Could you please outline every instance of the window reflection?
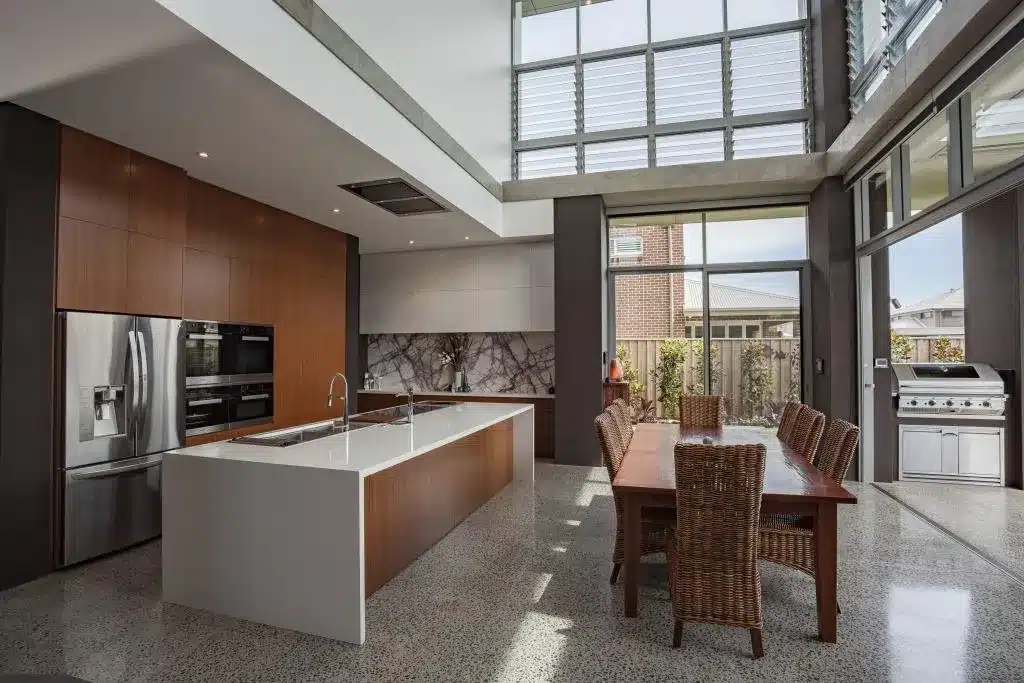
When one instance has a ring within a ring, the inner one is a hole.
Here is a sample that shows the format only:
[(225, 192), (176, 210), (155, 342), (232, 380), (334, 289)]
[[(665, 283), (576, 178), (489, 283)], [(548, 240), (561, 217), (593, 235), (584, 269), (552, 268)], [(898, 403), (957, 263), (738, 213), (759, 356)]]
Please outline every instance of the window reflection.
[(1024, 155), (1024, 49), (1017, 48), (980, 80), (970, 92), (973, 151), (972, 157), (974, 179), (981, 178), (991, 171), (1017, 159)]
[(871, 171), (864, 180), (864, 188), (867, 199), (867, 216), (869, 231), (869, 236), (873, 236), (893, 226), (894, 222), (892, 194), (891, 162), (889, 158), (885, 158), (882, 162)]
[(911, 216), (947, 197), (949, 192), (948, 149), (948, 116), (944, 113), (932, 118), (913, 134), (906, 144), (910, 166), (908, 175)]

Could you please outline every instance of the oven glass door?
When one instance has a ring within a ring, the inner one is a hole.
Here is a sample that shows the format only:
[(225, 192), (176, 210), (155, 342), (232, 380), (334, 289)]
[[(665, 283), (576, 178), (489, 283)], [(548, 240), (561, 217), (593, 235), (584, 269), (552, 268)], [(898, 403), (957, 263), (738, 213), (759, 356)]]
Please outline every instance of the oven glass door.
[(233, 363), (231, 374), (240, 375), (271, 375), (273, 371), (274, 349), (274, 339), (273, 328), (260, 326), (239, 326), (231, 343)]
[(268, 423), (273, 420), (273, 385), (267, 383), (241, 385), (235, 388), (237, 392), (231, 404), (232, 414), (232, 428)]
[(231, 407), (233, 400), (233, 393), (230, 387), (202, 387), (186, 389), (186, 436), (193, 436), (211, 433), (228, 429), (231, 421)]
[(186, 321), (185, 346), (186, 368), (186, 377), (190, 385), (223, 381), (231, 372), (228, 360), (228, 350), (231, 333), (229, 327), (215, 323)]

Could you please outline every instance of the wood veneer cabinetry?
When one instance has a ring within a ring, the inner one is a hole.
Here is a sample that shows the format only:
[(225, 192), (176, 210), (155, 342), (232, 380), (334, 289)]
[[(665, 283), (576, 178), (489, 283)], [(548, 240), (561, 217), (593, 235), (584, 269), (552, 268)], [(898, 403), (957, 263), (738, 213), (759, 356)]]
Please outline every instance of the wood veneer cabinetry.
[[(57, 274), (57, 308), (275, 325), (275, 422), (246, 433), (327, 418), (336, 412), (327, 410), (325, 396), (332, 373), (345, 370), (346, 235), (194, 179), (183, 170), (68, 127), (62, 128)], [(218, 440), (234, 434), (225, 433), (192, 439), (188, 442)]]
[(370, 596), (436, 543), (453, 528), (513, 480), (513, 443), (512, 420), (506, 421), (369, 476), (364, 481), (365, 567), (365, 596)]

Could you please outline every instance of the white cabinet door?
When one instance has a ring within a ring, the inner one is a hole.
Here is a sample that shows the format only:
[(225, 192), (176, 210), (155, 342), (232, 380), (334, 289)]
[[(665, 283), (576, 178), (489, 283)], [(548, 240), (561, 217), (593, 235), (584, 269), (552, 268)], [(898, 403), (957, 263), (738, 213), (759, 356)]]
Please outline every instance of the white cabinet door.
[(901, 441), (902, 471), (909, 473), (942, 473), (942, 439), (941, 430), (937, 428), (920, 427), (904, 427), (901, 432)]
[(957, 474), (959, 471), (959, 436), (957, 431), (949, 431), (943, 430), (941, 438), (941, 472), (945, 474)]
[(992, 476), (1000, 476), (1001, 461), (1000, 452), (1002, 444), (999, 431), (974, 431), (968, 432), (962, 431), (959, 435), (959, 465), (958, 472), (962, 474), (972, 474)]

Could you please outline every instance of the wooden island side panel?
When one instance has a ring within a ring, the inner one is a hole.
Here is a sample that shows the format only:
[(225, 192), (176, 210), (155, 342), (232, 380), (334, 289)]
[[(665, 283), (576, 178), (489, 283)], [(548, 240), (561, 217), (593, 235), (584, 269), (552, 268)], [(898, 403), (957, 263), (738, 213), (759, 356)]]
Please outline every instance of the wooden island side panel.
[(365, 596), (369, 597), (434, 545), (456, 526), (510, 483), (513, 476), (513, 425), (510, 419), (367, 477), (364, 481)]

